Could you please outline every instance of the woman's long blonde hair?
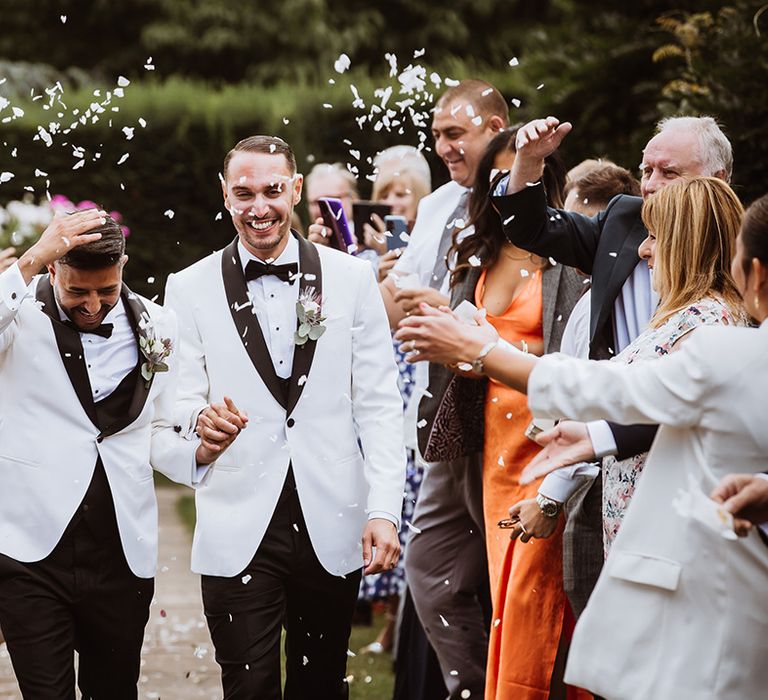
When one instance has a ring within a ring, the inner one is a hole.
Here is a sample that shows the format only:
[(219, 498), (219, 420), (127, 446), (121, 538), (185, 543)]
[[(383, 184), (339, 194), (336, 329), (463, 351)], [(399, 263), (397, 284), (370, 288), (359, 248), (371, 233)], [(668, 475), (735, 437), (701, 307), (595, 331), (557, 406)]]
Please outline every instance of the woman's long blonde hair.
[(681, 180), (665, 187), (645, 201), (642, 208), (642, 219), (651, 235), (656, 237), (655, 263), (653, 272), (660, 303), (650, 323), (651, 327), (659, 327), (674, 313), (705, 297), (719, 296), (736, 314), (741, 313), (742, 305), (731, 271), (731, 262), (735, 254), (735, 243), (744, 210), (733, 190), (722, 180), (710, 176)]

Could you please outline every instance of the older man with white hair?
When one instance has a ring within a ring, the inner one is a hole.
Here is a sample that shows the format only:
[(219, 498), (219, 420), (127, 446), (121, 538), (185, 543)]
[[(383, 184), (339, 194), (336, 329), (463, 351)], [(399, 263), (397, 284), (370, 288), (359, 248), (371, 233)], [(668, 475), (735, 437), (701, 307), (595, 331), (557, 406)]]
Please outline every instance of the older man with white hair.
[[(550, 117), (530, 122), (519, 130), (516, 145), (516, 157), (510, 175), (500, 184), (493, 199), (502, 220), (507, 238), (519, 247), (579, 269), (592, 276), (590, 334), (590, 358), (606, 360), (629, 345), (646, 326), (657, 304), (647, 263), (638, 257), (638, 246), (648, 234), (640, 216), (643, 200), (680, 177), (713, 176), (729, 181), (732, 169), (732, 152), (730, 142), (712, 117), (672, 117), (658, 122), (655, 134), (645, 147), (641, 164), (641, 197), (618, 195), (605, 210), (592, 217), (548, 208), (541, 180), (545, 157), (556, 150), (573, 125)], [(553, 488), (551, 479), (540, 487), (538, 504), (544, 516), (558, 518), (563, 502), (570, 498), (563, 548), (565, 587), (575, 614), (581, 613), (596, 581), (603, 563), (601, 520), (601, 479), (594, 479), (597, 469), (578, 467), (568, 470), (565, 488)], [(656, 426), (623, 426), (599, 421), (587, 424), (566, 421), (536, 438), (545, 448), (534, 462), (565, 466), (613, 454), (622, 459), (647, 451), (655, 438)], [(576, 483), (583, 489), (571, 498)]]

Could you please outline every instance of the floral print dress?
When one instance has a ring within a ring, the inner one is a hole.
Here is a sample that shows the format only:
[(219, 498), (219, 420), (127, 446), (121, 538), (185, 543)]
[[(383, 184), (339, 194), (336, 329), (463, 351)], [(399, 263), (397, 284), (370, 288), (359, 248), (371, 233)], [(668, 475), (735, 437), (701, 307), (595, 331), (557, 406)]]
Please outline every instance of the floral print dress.
[[(735, 314), (719, 297), (707, 297), (673, 314), (658, 328), (649, 328), (612, 360), (629, 364), (639, 360), (647, 360), (667, 355), (678, 340), (697, 327), (704, 325), (745, 325), (746, 318)], [(620, 461), (608, 456), (603, 461), (602, 475), (603, 481), (603, 537), (606, 556), (620, 528), (624, 515), (633, 495), (648, 453), (646, 452)]]

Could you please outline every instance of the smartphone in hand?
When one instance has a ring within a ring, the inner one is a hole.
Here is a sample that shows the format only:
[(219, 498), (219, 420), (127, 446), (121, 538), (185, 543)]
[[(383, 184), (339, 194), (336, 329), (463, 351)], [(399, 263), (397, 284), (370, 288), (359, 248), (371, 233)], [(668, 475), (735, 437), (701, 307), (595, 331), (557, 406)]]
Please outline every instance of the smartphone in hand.
[(389, 251), (401, 248), (407, 245), (409, 233), (408, 221), (404, 216), (388, 215), (384, 217), (386, 228), (390, 235), (386, 238), (387, 244), (387, 250)]
[(351, 231), (340, 199), (327, 197), (318, 199), (318, 203), (325, 226), (331, 230), (330, 244), (332, 248), (354, 255), (357, 250), (357, 245)]
[(353, 203), (353, 213), (354, 231), (361, 241), (364, 237), (364, 227), (366, 223), (376, 229), (377, 227), (373, 220), (373, 213), (383, 219), (391, 213), (392, 206), (384, 203), (368, 201), (357, 201)]

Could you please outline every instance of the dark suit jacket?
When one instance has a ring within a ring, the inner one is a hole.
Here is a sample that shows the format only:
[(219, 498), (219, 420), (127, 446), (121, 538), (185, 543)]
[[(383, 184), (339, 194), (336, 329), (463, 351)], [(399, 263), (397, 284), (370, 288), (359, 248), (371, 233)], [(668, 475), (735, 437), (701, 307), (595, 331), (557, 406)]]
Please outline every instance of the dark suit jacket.
[[(648, 234), (640, 215), (643, 200), (639, 197), (620, 195), (612, 199), (607, 208), (593, 217), (549, 208), (543, 186), (539, 184), (512, 195), (491, 198), (500, 215), (508, 239), (520, 247), (542, 256), (548, 256), (565, 265), (575, 267), (592, 276), (590, 331), (590, 358), (595, 359), (611, 359), (615, 342), (613, 331), (613, 317), (614, 305), (623, 285), (639, 262), (637, 249)], [(610, 424), (618, 449), (617, 459), (623, 459), (647, 451), (651, 446), (657, 426), (622, 426)]]
[[(486, 381), (458, 376), (442, 365), (431, 363), (429, 369), (429, 392), (420, 400), (418, 438), (420, 452), (427, 461), (443, 461), (482, 452), (484, 440), (484, 427), (483, 423)], [(558, 351), (567, 320), (573, 308), (585, 289), (584, 280), (574, 269), (557, 264), (544, 269), (542, 279), (542, 322), (545, 353)], [(481, 268), (471, 268), (462, 283), (452, 289), (450, 305), (454, 309), (465, 299), (474, 303), (476, 286), (481, 273)], [(436, 420), (442, 424), (436, 430)]]

